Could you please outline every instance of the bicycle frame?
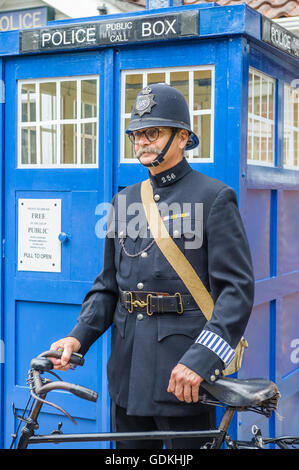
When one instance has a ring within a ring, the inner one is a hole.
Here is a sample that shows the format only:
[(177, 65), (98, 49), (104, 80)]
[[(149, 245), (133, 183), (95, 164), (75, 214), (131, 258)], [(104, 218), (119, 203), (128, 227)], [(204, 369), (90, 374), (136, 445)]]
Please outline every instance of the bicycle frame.
[(51, 444), (65, 443), (74, 442), (72, 443), (85, 442), (112, 441), (133, 440), (143, 440), (150, 439), (159, 440), (183, 438), (199, 438), (212, 439), (213, 441), (209, 444), (209, 448), (214, 449), (219, 449), (225, 440), (228, 427), (234, 414), (235, 410), (228, 408), (225, 413), (218, 429), (206, 431), (164, 431), (142, 432), (123, 432), (119, 433), (115, 432), (103, 433), (85, 433), (63, 434), (59, 429), (52, 434), (44, 435), (35, 435), (34, 432), (38, 427), (37, 420), (43, 404), (44, 403), (36, 401), (31, 413), (26, 420), (26, 424), (23, 429), (18, 443), (16, 449), (25, 449), (30, 445), (45, 443)]
[[(56, 388), (69, 389), (72, 384), (68, 384), (64, 382), (43, 382), (40, 376), (40, 371), (30, 369), (28, 373), (29, 383), (34, 382), (34, 389), (37, 390), (38, 395), (34, 394), (30, 386), (31, 394), (35, 400), (32, 410), (27, 418), (16, 417), (26, 423), (21, 432), (20, 438), (16, 447), (18, 449), (25, 449), (30, 445), (45, 443), (89, 442), (106, 441), (137, 440), (154, 439), (159, 440), (183, 438), (203, 438), (213, 440), (209, 444), (209, 448), (217, 449), (221, 447), (226, 437), (228, 428), (234, 414), (235, 409), (228, 407), (226, 410), (218, 429), (206, 431), (157, 431), (149, 432), (95, 433), (85, 433), (63, 434), (59, 429), (48, 435), (35, 435), (35, 430), (38, 429), (38, 417), (44, 403), (49, 404), (60, 409), (58, 406), (46, 401), (45, 399), (48, 391)], [(64, 410), (61, 410), (74, 422), (73, 418)], [(89, 393), (90, 391), (82, 387), (81, 397), (85, 389)], [(43, 393), (38, 393), (38, 390), (43, 391)], [(93, 397), (91, 401), (95, 401)], [(12, 437), (16, 438), (16, 435)]]
[[(57, 375), (49, 370), (53, 368), (52, 362), (46, 357), (60, 357), (62, 352), (54, 351), (47, 351), (31, 361), (31, 368), (28, 373), (28, 381), (30, 388), (30, 393), (34, 401), (28, 416), (24, 417), (30, 400), (28, 402), (22, 417), (16, 416), (20, 421), (25, 423), (15, 449), (26, 449), (29, 445), (33, 445), (45, 443), (50, 444), (109, 441), (140, 440), (163, 440), (183, 438), (205, 438), (206, 444), (200, 448), (211, 449), (220, 449), (225, 441), (229, 449), (261, 449), (268, 444), (274, 444), (283, 449), (299, 444), (299, 437), (288, 436), (264, 439), (258, 427), (254, 425), (252, 429), (253, 438), (250, 442), (240, 441), (233, 441), (228, 434), (228, 429), (235, 412), (249, 410), (262, 413), (269, 418), (272, 411), (276, 409), (278, 398), (271, 407), (268, 400), (260, 402), (261, 407), (260, 411), (247, 405), (240, 408), (240, 403), (224, 405), (221, 400), (208, 399), (204, 396), (200, 399), (203, 403), (227, 408), (226, 409), (218, 429), (203, 431), (172, 431), (130, 432), (85, 433), (63, 434), (60, 429), (62, 424), (50, 434), (36, 435), (35, 432), (38, 427), (38, 420), (43, 404), (48, 404), (63, 412), (70, 420), (74, 422), (73, 418), (64, 410), (57, 405), (46, 400), (47, 393), (55, 389), (64, 389), (82, 398), (92, 401), (98, 400), (96, 392), (81, 386), (61, 381)], [(73, 353), (70, 363), (83, 366), (84, 360), (80, 355)], [(41, 378), (40, 373), (47, 371), (60, 380), (56, 381)], [(12, 440), (11, 449), (17, 439), (18, 429)], [(263, 408), (267, 402), (267, 409)]]
[(31, 436), (28, 440), (27, 445), (33, 444), (50, 443), (54, 444), (61, 443), (65, 443), (74, 442), (72, 443), (85, 442), (112, 441), (135, 440), (145, 440), (149, 439), (159, 440), (183, 438), (211, 438), (216, 439), (215, 444), (213, 442), (209, 448), (217, 449), (220, 448), (224, 440), (225, 434), (222, 430), (215, 430), (213, 431), (204, 431), (170, 432), (158, 431), (139, 433), (138, 432), (132, 433), (95, 433), (54, 435), (43, 435)]
[(218, 429), (206, 431), (184, 431), (180, 432), (172, 431), (134, 432), (125, 432), (119, 433), (115, 432), (103, 433), (84, 433), (64, 434), (58, 429), (51, 434), (39, 435), (35, 435), (34, 432), (37, 427), (37, 419), (42, 407), (42, 403), (36, 402), (32, 411), (23, 429), (18, 443), (15, 449), (26, 449), (29, 445), (44, 444), (51, 444), (89, 442), (111, 441), (134, 440), (144, 440), (148, 439), (155, 440), (186, 438), (198, 438), (213, 439), (203, 448), (214, 449), (220, 449), (222, 445), (226, 442), (229, 449), (263, 449), (265, 445), (271, 444), (275, 444), (281, 449), (288, 449), (294, 445), (299, 445), (299, 437), (289, 436), (285, 436), (274, 438), (262, 438), (258, 429), (252, 441), (233, 441), (227, 433), (228, 428), (236, 410), (228, 407), (225, 412)]

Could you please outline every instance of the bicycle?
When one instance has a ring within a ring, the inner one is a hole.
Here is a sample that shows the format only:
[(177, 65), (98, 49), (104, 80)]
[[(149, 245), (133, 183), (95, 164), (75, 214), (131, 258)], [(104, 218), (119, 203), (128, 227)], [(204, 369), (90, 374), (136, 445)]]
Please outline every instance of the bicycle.
[[(228, 428), (236, 411), (250, 411), (264, 415), (268, 418), (276, 411), (280, 395), (279, 391), (275, 383), (266, 379), (238, 379), (226, 377), (221, 377), (211, 385), (203, 381), (200, 387), (209, 393), (200, 396), (200, 401), (204, 404), (225, 407), (225, 413), (217, 429), (205, 431), (159, 431), (130, 433), (126, 432), (86, 433), (63, 434), (60, 422), (57, 429), (50, 434), (39, 435), (34, 433), (38, 428), (38, 417), (43, 405), (46, 404), (54, 407), (63, 413), (74, 423), (73, 417), (65, 410), (56, 404), (46, 400), (47, 394), (53, 390), (62, 389), (74, 394), (79, 397), (93, 402), (97, 401), (98, 395), (95, 391), (82, 386), (62, 381), (58, 375), (52, 371), (53, 364), (49, 357), (61, 358), (62, 351), (45, 351), (31, 361), (27, 382), (29, 386), (30, 396), (22, 416), (17, 416), (13, 405), (14, 416), (20, 421), (16, 433), (12, 435), (11, 450), (15, 444), (15, 449), (25, 449), (30, 445), (48, 443), (111, 441), (137, 439), (172, 439), (186, 437), (200, 437), (212, 440), (202, 447), (206, 449), (220, 449), (224, 443), (227, 449), (264, 449), (267, 444), (274, 444), (281, 449), (297, 448), (299, 444), (299, 437), (291, 436), (285, 436), (273, 438), (264, 438), (259, 428), (255, 424), (252, 428), (253, 438), (249, 441), (233, 440), (228, 433)], [(70, 360), (70, 364), (75, 366), (84, 364), (84, 359), (79, 353), (73, 353)], [(41, 377), (44, 372), (52, 374), (57, 380)], [(22, 423), (25, 423), (18, 438), (18, 434)], [(33, 402), (29, 410), (31, 399)]]

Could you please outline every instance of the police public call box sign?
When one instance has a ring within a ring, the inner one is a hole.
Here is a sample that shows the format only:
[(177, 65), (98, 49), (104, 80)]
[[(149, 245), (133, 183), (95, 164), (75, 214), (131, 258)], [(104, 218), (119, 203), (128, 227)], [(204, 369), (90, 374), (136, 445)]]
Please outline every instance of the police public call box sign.
[(134, 42), (152, 41), (164, 39), (173, 39), (177, 38), (198, 36), (199, 32), (199, 11), (187, 11), (164, 15), (153, 15), (138, 17), (100, 21), (93, 23), (75, 24), (64, 26), (44, 28), (22, 31), (20, 33), (20, 52), (23, 53), (76, 48), (94, 47), (98, 46), (126, 44)]
[(262, 31), (262, 39), (266, 42), (270, 44), (280, 50), (285, 52), (294, 57), (299, 58), (299, 37), (282, 27), (276, 23), (264, 17), (263, 16)]

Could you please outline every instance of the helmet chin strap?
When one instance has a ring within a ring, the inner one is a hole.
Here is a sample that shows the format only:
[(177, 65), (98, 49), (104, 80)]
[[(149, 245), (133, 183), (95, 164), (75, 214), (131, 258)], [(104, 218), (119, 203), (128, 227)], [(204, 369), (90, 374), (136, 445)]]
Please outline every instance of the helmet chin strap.
[(172, 128), (172, 132), (170, 137), (167, 143), (163, 149), (151, 163), (147, 164), (143, 164), (143, 166), (148, 167), (156, 167), (160, 165), (164, 160), (164, 157), (167, 152), (169, 149), (173, 141), (176, 134), (177, 130), (176, 128)]

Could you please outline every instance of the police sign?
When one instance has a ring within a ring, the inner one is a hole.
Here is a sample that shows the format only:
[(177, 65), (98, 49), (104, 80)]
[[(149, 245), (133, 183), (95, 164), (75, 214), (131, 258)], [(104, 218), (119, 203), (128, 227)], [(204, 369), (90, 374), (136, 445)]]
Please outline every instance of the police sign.
[(127, 18), (107, 21), (107, 20), (94, 23), (75, 24), (68, 26), (52, 27), (20, 32), (20, 53), (40, 51), (63, 49), (100, 46), (104, 45), (125, 44), (132, 42), (150, 41), (164, 39), (172, 39), (182, 37), (198, 36), (199, 32), (199, 11), (189, 11), (165, 15), (151, 15), (144, 17)]
[(46, 22), (54, 19), (54, 9), (49, 7), (41, 7), (35, 8), (21, 10), (7, 11), (0, 13), (0, 32), (12, 30), (33, 28), (45, 26), (48, 23)]
[(263, 18), (262, 39), (266, 42), (279, 49), (287, 53), (292, 56), (299, 58), (299, 37), (282, 27), (278, 24), (264, 17)]

